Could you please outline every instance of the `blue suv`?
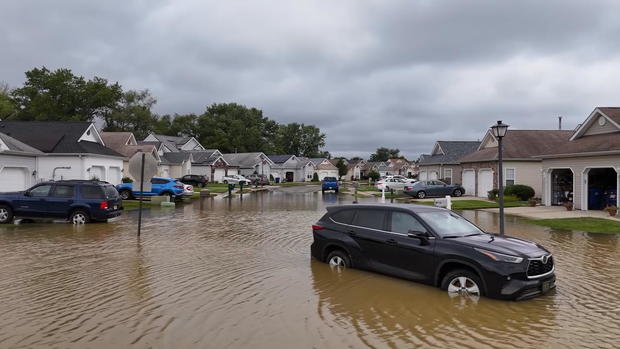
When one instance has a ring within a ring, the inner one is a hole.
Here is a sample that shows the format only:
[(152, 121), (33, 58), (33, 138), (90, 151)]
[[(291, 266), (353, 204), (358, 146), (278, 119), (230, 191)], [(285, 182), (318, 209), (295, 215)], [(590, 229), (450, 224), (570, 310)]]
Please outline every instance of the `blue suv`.
[(138, 188), (133, 189), (133, 183), (125, 183), (116, 187), (122, 199), (125, 200), (132, 199), (141, 195), (145, 197), (156, 196), (169, 196), (171, 202), (178, 198), (182, 198), (184, 194), (184, 185), (175, 178), (157, 177), (153, 177), (151, 180), (151, 190), (147, 192), (141, 193)]
[(123, 209), (122, 202), (117, 191), (114, 186), (106, 182), (81, 180), (69, 180), (65, 181), (46, 182), (38, 184), (27, 190), (19, 192), (0, 193), (0, 225), (12, 222), (15, 217), (26, 218), (64, 218), (75, 224), (84, 224), (93, 221), (106, 221), (110, 218), (120, 216)]
[(325, 191), (330, 190), (334, 190), (335, 193), (338, 193), (339, 189), (339, 186), (338, 181), (336, 177), (325, 177), (322, 182), (322, 192), (325, 193)]

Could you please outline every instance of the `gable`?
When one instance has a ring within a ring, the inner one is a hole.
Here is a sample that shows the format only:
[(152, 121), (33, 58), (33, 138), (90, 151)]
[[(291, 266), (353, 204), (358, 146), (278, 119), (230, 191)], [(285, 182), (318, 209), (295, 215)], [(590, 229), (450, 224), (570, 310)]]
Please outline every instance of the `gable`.
[(490, 130), (488, 130), (485, 135), (478, 149), (479, 150), (489, 148), (494, 148), (498, 147), (498, 144), (496, 139), (492, 134)]
[(78, 142), (82, 141), (86, 141), (98, 143), (104, 145), (105, 145), (96, 128), (94, 124), (90, 124), (86, 131), (82, 134), (78, 140)]
[(596, 108), (588, 117), (586, 120), (579, 128), (571, 139), (572, 140), (583, 136), (587, 136), (620, 132), (620, 126), (611, 118), (600, 109)]
[(127, 145), (137, 145), (137, 140), (136, 140), (134, 135), (132, 134), (134, 133), (131, 133), (129, 138), (126, 144)]
[(155, 142), (159, 142), (159, 139), (156, 139), (158, 138), (153, 135), (155, 134), (150, 134), (142, 141)]
[(195, 150), (205, 150), (205, 148), (193, 137), (189, 139), (189, 141), (184, 144), (179, 148), (182, 150), (188, 150), (186, 151)]
[(434, 147), (431, 153), (431, 155), (445, 155), (445, 154), (439, 143), (440, 142), (436, 142)]

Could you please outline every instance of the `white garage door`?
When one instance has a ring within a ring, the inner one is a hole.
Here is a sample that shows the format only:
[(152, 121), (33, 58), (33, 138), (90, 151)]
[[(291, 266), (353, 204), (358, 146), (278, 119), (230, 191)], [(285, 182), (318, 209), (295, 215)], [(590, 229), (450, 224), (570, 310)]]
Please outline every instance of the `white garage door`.
[(427, 179), (431, 180), (438, 179), (438, 173), (435, 171), (431, 171), (429, 175), (429, 178)]
[(473, 170), (464, 170), (463, 173), (463, 186), (465, 190), (465, 194), (475, 196), (475, 171)]
[(216, 168), (214, 172), (213, 180), (218, 183), (221, 182), (226, 173), (225, 169), (221, 168)]
[(478, 174), (478, 190), (477, 195), (481, 197), (483, 197), (487, 196), (488, 192), (489, 191), (493, 189), (493, 172), (490, 170), (480, 170)]
[(91, 169), (90, 174), (90, 178), (87, 179), (91, 179), (95, 178), (99, 180), (105, 181), (106, 180), (105, 175), (105, 171), (104, 167), (100, 166), (92, 166)]
[(423, 172), (420, 172), (419, 176), (419, 180), (427, 180), (428, 178), (427, 172), (425, 171), (421, 171)]
[(28, 171), (26, 168), (16, 167), (5, 167), (0, 170), (0, 192), (15, 191), (19, 191), (27, 189), (27, 175)]
[(117, 185), (121, 183), (121, 171), (119, 167), (110, 167), (109, 170), (108, 182), (109, 182), (114, 185)]

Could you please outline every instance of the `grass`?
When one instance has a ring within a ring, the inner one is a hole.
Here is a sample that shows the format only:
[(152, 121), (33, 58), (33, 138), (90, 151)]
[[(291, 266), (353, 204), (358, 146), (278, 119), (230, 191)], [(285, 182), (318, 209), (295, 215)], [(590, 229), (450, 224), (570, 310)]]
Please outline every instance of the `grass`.
[(358, 191), (378, 191), (378, 189), (374, 186), (360, 186), (356, 189), (358, 189)]
[[(139, 200), (123, 200), (123, 206), (125, 210), (135, 210), (139, 208)], [(151, 202), (149, 201), (144, 200), (142, 204), (143, 204), (143, 208), (150, 208), (151, 206)]]
[(607, 219), (585, 217), (587, 218), (572, 218), (550, 219), (531, 219), (525, 220), (529, 223), (549, 227), (554, 229), (563, 230), (580, 231), (592, 233), (604, 233), (609, 234), (620, 233), (620, 221), (616, 221)]

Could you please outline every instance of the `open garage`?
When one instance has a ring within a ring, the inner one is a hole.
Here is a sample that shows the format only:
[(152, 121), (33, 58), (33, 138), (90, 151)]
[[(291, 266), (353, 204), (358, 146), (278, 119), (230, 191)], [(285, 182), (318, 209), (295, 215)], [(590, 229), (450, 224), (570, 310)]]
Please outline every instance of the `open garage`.
[(590, 210), (601, 210), (608, 206), (617, 205), (617, 174), (614, 168), (590, 168), (585, 170), (587, 177), (587, 190), (584, 190), (584, 193), (587, 197), (587, 208)]
[(551, 173), (550, 179), (551, 201), (551, 205), (557, 206), (558, 205), (563, 205), (568, 202), (573, 202), (574, 188), (574, 179), (573, 173), (571, 169), (552, 169), (550, 175)]

